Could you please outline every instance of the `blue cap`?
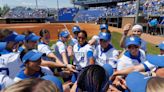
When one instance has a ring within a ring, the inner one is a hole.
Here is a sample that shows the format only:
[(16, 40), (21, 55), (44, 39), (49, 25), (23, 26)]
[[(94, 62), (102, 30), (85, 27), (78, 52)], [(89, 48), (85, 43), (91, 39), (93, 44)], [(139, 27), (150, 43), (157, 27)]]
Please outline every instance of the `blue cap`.
[(109, 64), (104, 64), (103, 67), (107, 73), (109, 77), (112, 76), (114, 71), (113, 72), (113, 67)]
[(25, 37), (24, 35), (19, 35), (18, 33), (14, 32), (10, 34), (10, 35), (3, 39), (3, 41), (7, 42), (12, 41), (16, 41), (17, 42), (22, 41), (26, 38)]
[(138, 72), (133, 72), (129, 74), (128, 74), (126, 78), (126, 84), (127, 86), (130, 90), (130, 92), (146, 92), (146, 89), (147, 83), (150, 78), (151, 77), (146, 77), (142, 74)]
[(111, 39), (111, 35), (109, 33), (101, 32), (99, 34), (99, 39), (102, 39), (106, 41)]
[(73, 34), (75, 32), (80, 32), (80, 27), (78, 26), (74, 26), (72, 29)]
[(0, 51), (4, 50), (6, 47), (7, 42), (0, 42)]
[(100, 26), (100, 30), (104, 29), (108, 30), (108, 25), (106, 24), (101, 24)]
[(65, 31), (60, 32), (59, 36), (62, 37), (68, 37), (69, 36), (69, 32), (67, 30), (63, 30)]
[(40, 36), (35, 35), (37, 34), (32, 33), (26, 37), (25, 40), (34, 41), (38, 41), (40, 38)]
[(162, 42), (158, 45), (157, 46), (158, 48), (164, 50), (164, 41)]
[(22, 61), (24, 63), (28, 61), (28, 60), (32, 61), (36, 61), (42, 57), (43, 53), (40, 52), (36, 50), (32, 50), (28, 52), (23, 56)]
[(126, 39), (125, 43), (126, 41), (126, 47), (130, 46), (128, 45), (133, 45), (140, 46), (141, 44), (141, 39), (137, 36), (131, 36), (127, 38)]
[(48, 80), (55, 84), (58, 88), (60, 92), (63, 92), (62, 82), (59, 80), (60, 79), (56, 77), (51, 75), (48, 75), (41, 77), (46, 80)]
[(147, 55), (147, 60), (152, 64), (159, 67), (164, 67), (164, 56), (154, 55)]

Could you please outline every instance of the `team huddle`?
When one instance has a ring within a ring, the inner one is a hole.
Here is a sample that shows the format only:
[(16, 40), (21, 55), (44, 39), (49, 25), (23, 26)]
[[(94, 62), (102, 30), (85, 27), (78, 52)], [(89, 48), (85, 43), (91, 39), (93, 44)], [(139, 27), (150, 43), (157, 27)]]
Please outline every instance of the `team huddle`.
[[(123, 31), (122, 37), (120, 41), (120, 45), (123, 49), (123, 51), (118, 50), (113, 46), (111, 42), (112, 36), (110, 30), (108, 30), (108, 25), (104, 24), (100, 24), (100, 31), (98, 35), (94, 35), (91, 39), (88, 40), (87, 31), (81, 30), (79, 26), (74, 26), (72, 29), (73, 37), (66, 28), (58, 32), (58, 39), (55, 44), (51, 47), (49, 46), (50, 40), (50, 32), (46, 29), (41, 29), (39, 35), (39, 36), (31, 31), (26, 31), (21, 34), (19, 34), (12, 30), (8, 29), (4, 29), (0, 30), (0, 89), (4, 92), (26, 92), (21, 89), (15, 91), (11, 91), (12, 86), (27, 82), (27, 80), (31, 81), (31, 79), (36, 78), (41, 78), (39, 79), (33, 79), (39, 81), (48, 80), (52, 82), (56, 87), (57, 91), (44, 91), (47, 92), (84, 92), (82, 91), (91, 92), (158, 92), (162, 92), (160, 88), (164, 88), (164, 86), (161, 86), (164, 81), (163, 76), (164, 78), (163, 66), (164, 68), (164, 41), (160, 43), (157, 47), (160, 51), (159, 55), (150, 55), (147, 53), (146, 42), (142, 39), (140, 37), (143, 31), (143, 27), (139, 24), (132, 26), (128, 24), (124, 26)], [(158, 88), (150, 87), (151, 80), (155, 80), (157, 82)], [(128, 35), (129, 31), (132, 31), (132, 35)], [(58, 77), (59, 77), (64, 81), (62, 83)], [(32, 81), (30, 85), (34, 85), (36, 85)], [(26, 88), (27, 92), (34, 92), (34, 91), (30, 91)], [(19, 86), (15, 87), (16, 90)], [(32, 86), (31, 89), (35, 89)], [(138, 83), (139, 87), (136, 86)], [(35, 91), (36, 92), (41, 92), (39, 91)], [(145, 72), (141, 73), (138, 72)]]

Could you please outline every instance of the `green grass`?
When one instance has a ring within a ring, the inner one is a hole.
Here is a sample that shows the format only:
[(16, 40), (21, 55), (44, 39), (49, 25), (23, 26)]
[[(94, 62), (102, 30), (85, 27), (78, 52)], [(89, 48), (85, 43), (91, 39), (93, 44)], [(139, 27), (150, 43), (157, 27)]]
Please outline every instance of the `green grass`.
[[(120, 40), (122, 35), (121, 34), (116, 32), (112, 32), (112, 40), (111, 41), (115, 48), (119, 50), (123, 50), (122, 49), (119, 45)], [(159, 54), (159, 49), (155, 47), (156, 45), (151, 43), (147, 43), (147, 53), (150, 54)], [(51, 41), (50, 44), (50, 46), (53, 46), (51, 45), (55, 43), (55, 41)], [(90, 37), (89, 36), (89, 38), (90, 38)]]

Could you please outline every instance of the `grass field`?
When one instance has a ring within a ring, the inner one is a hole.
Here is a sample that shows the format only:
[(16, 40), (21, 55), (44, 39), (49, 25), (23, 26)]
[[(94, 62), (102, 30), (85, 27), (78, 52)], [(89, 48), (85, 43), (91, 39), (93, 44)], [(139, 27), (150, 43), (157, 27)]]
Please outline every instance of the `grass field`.
[[(116, 32), (112, 32), (112, 43), (116, 49), (121, 50), (123, 49), (121, 47), (120, 49), (119, 43), (121, 38), (121, 34)], [(147, 53), (150, 54), (159, 54), (159, 49), (155, 47), (156, 45), (155, 44), (147, 43)], [(55, 41), (51, 41), (50, 44), (50, 46), (55, 43)]]

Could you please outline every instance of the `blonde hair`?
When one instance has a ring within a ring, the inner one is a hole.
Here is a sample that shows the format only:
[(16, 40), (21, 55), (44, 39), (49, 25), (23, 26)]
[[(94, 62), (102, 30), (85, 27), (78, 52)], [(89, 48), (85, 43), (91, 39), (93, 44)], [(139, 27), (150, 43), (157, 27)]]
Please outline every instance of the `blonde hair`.
[(29, 79), (26, 79), (18, 82), (10, 86), (2, 91), (3, 92), (59, 92), (59, 90), (56, 85), (55, 85), (50, 81), (38, 78), (33, 78)]
[(146, 92), (163, 92), (164, 90), (164, 78), (157, 77), (153, 77), (148, 81), (147, 85)]

